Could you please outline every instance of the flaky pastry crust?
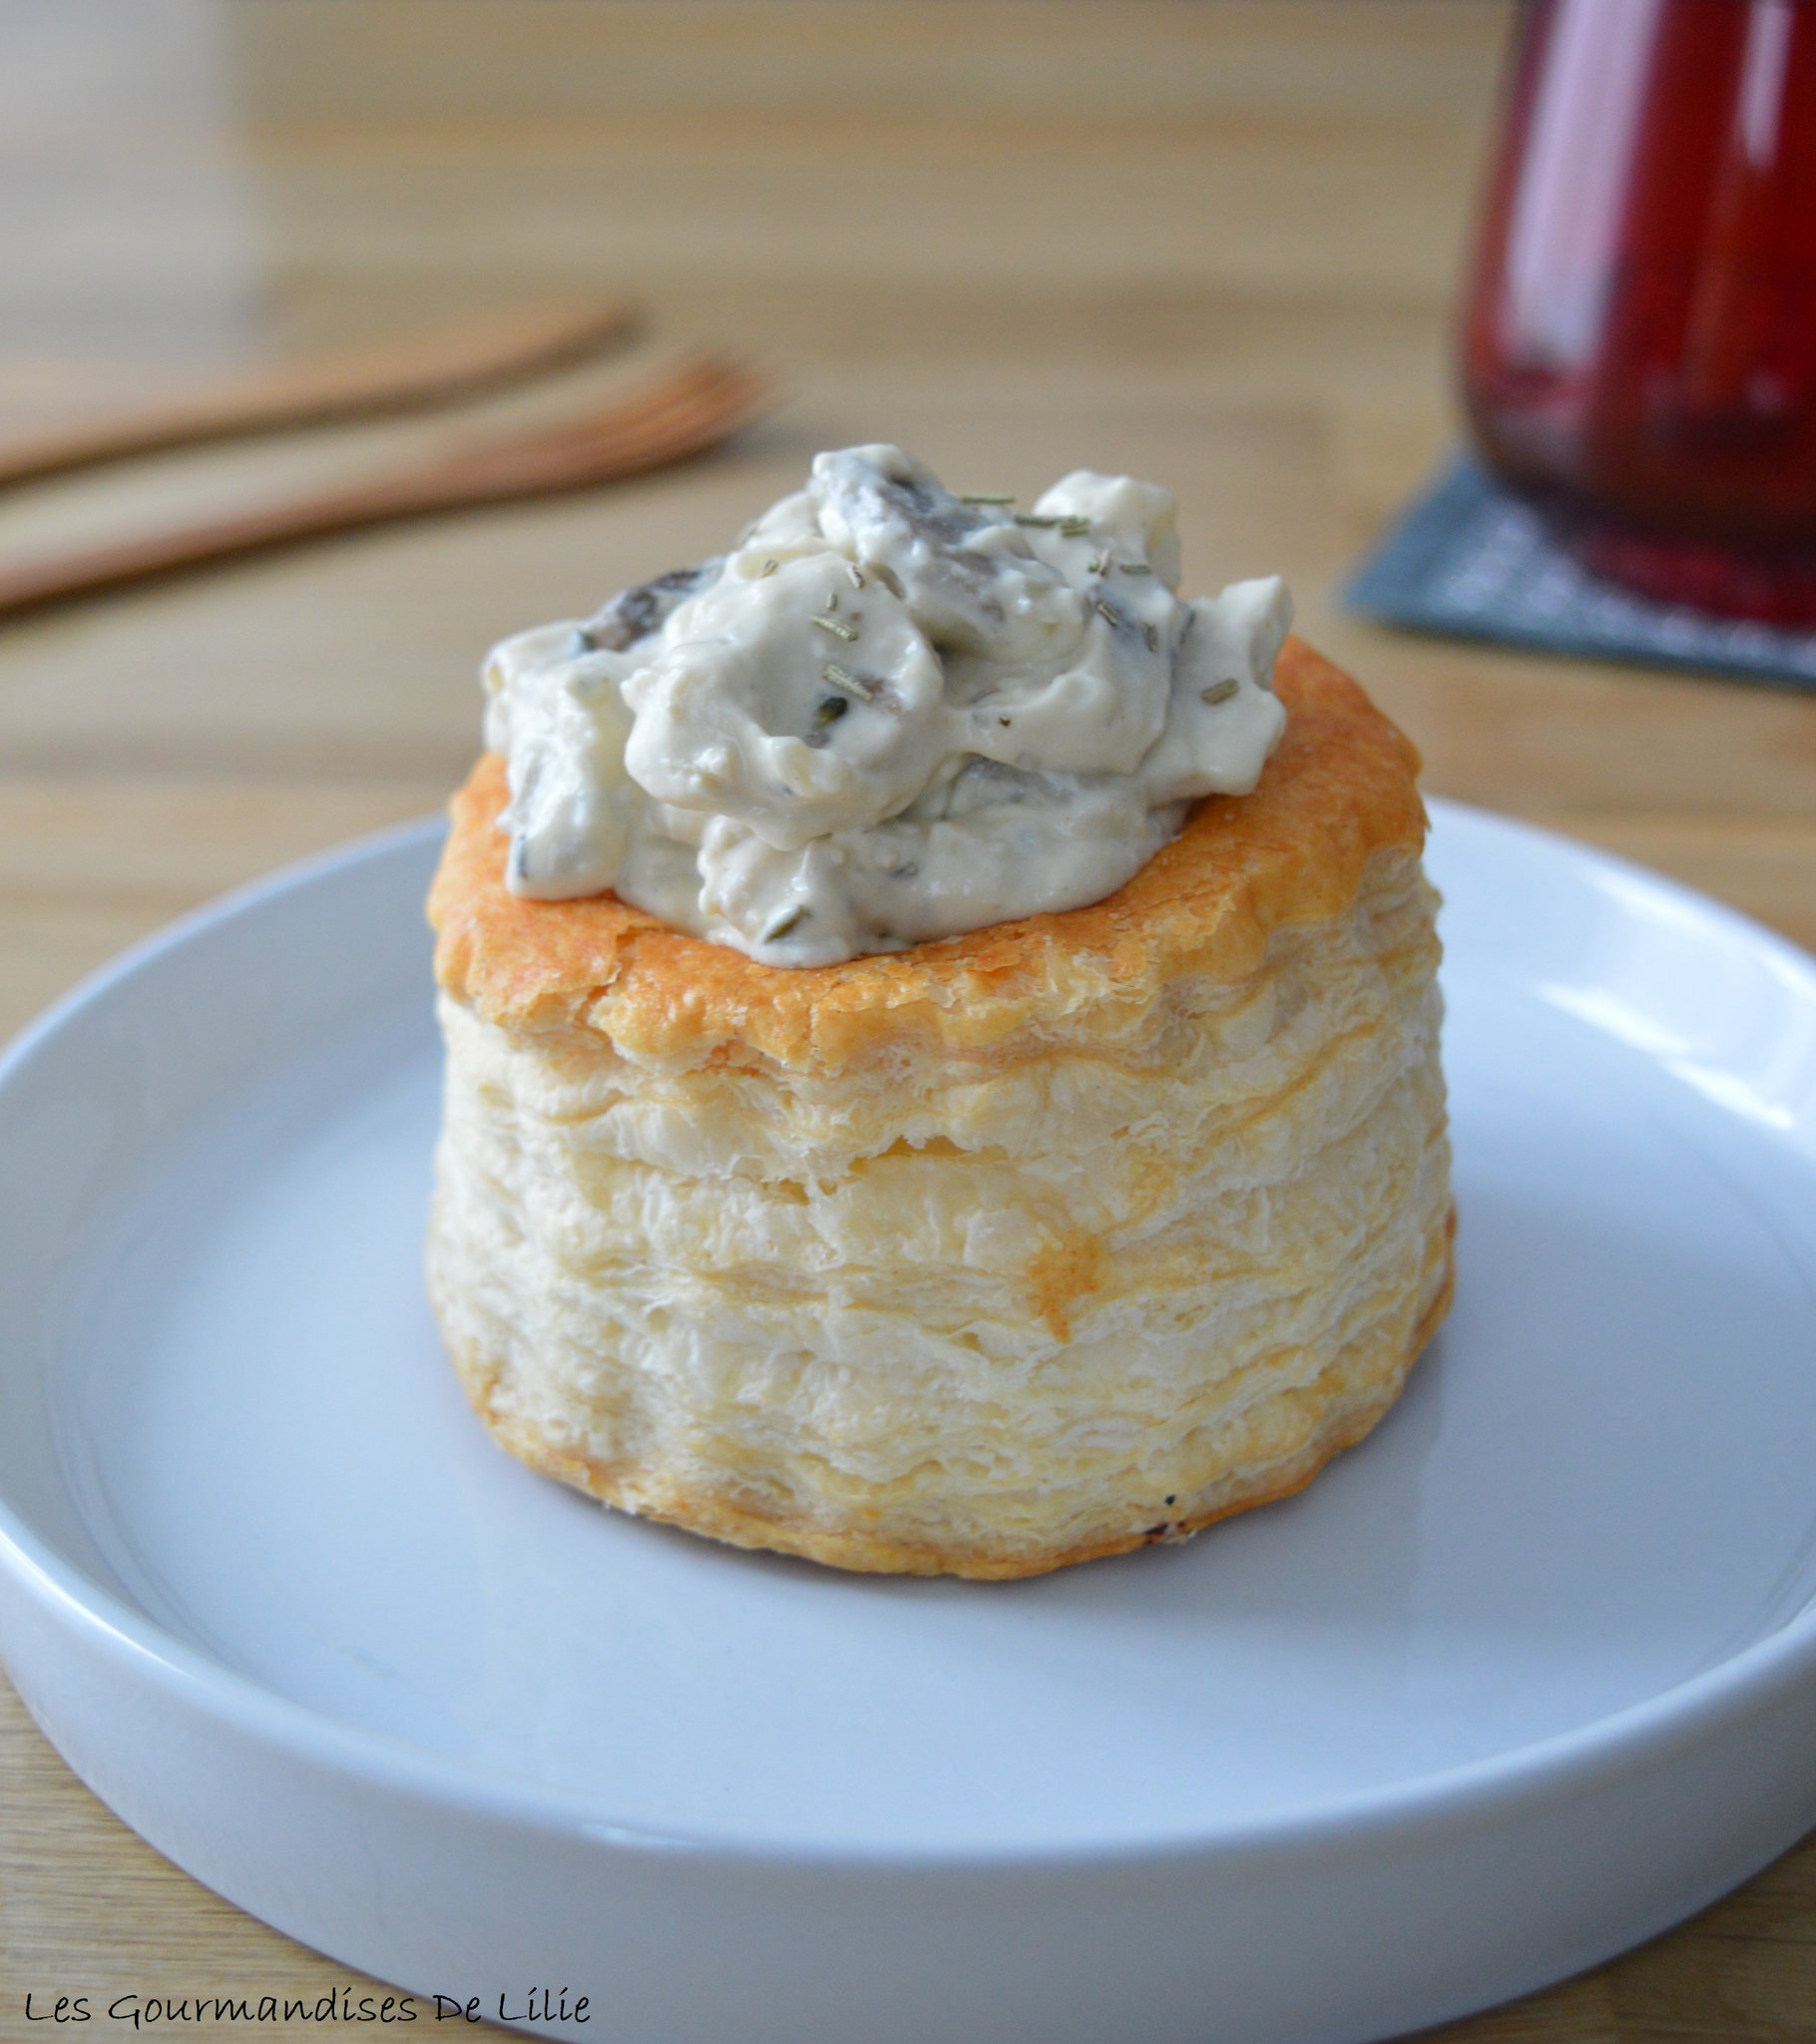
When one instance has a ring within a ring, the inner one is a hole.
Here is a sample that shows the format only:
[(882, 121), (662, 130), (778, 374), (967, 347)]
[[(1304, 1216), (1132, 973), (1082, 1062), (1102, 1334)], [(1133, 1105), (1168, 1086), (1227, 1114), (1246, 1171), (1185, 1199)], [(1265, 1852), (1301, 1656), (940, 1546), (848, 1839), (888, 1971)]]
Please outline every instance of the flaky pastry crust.
[(454, 830), (431, 896), (450, 1070), (429, 1261), (431, 1298), (469, 1398), (500, 1442), (530, 1465), (624, 1509), (731, 1542), (864, 1570), (1012, 1578), (1168, 1539), (1296, 1490), (1383, 1415), (1450, 1300), (1451, 1231), (1432, 895), (1417, 866), (1424, 826), (1413, 749), (1334, 666), (1290, 640), (1276, 670), (1288, 731), (1252, 796), (1209, 799), (1137, 877), (1101, 904), (824, 968), (777, 969), (673, 930), (610, 896), (565, 903), (522, 902), (503, 886), (503, 763), (485, 759), (456, 801)]

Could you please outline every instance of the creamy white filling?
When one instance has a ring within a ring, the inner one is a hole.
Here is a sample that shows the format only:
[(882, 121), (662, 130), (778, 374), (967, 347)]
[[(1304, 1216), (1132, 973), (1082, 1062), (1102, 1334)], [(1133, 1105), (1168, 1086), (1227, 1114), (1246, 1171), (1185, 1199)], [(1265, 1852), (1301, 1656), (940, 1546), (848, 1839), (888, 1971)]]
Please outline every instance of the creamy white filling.
[(1229, 585), (1216, 597), (1181, 601), (1173, 497), (1150, 483), (1076, 470), (1026, 512), (952, 497), (926, 467), (893, 446), (863, 446), (817, 456), (806, 488), (772, 505), (728, 555), (621, 593), (591, 621), (544, 626), (503, 641), (486, 662), (486, 744), (509, 760), (508, 884), (518, 894), (556, 900), (611, 890), (676, 926), (775, 965), (817, 965), (1098, 900), (1119, 888), (1179, 828), (1193, 799), (1251, 791), (1285, 724), (1270, 678), (1292, 611), (1278, 576)]

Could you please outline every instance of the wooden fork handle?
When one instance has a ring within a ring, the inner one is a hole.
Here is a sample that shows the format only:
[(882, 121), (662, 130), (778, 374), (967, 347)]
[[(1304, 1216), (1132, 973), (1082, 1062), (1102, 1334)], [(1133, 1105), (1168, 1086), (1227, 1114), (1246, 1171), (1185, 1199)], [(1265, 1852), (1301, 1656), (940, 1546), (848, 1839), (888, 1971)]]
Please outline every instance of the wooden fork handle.
[(615, 408), (551, 429), (500, 439), (429, 464), (289, 501), (0, 571), (0, 616), (204, 565), (240, 558), (286, 544), (440, 512), (554, 494), (613, 481), (692, 457), (721, 442), (752, 413), (761, 395), (755, 378), (719, 365), (702, 362), (670, 377)]
[(622, 304), (551, 307), (423, 339), (226, 380), (204, 396), (180, 399), (0, 444), (0, 487), (118, 459), (256, 433), (444, 406), (585, 360), (633, 337), (638, 315)]

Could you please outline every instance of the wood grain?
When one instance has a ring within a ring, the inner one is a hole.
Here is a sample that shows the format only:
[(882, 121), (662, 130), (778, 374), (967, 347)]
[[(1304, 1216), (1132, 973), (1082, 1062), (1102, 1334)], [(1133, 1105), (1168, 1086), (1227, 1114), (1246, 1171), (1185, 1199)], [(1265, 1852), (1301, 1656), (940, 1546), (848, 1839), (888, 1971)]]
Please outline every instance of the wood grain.
[[(1423, 748), (1434, 789), (1527, 816), (1664, 868), (1816, 944), (1816, 697), (1395, 637), (1345, 614), (1333, 594), (1348, 566), (1454, 435), (1448, 326), (1508, 17), (1498, 6), (1423, 0), (1085, 5), (1078, 0), (344, 0), (332, 10), (232, 0), (18, 0), (0, 15), (7, 291), (0, 293), (0, 430), (41, 431), (231, 374), (556, 298), (622, 294), (648, 306), (660, 342), (717, 344), (771, 365), (792, 401), (726, 452), (610, 492), (369, 534), (0, 629), (0, 1029), (10, 1028), (125, 941), (220, 888), (357, 830), (432, 808), (466, 767), (478, 735), (477, 659), (492, 639), (531, 620), (586, 613), (619, 585), (708, 552), (828, 443), (898, 437), (964, 489), (1033, 491), (1081, 460), (1172, 482), (1192, 581), (1285, 571), (1307, 636), (1360, 675)], [(345, 1975), (205, 1892), (143, 1845), (74, 1782), (6, 1692), (0, 1699), (0, 2040), (50, 2034), (23, 2021), (24, 1992), (324, 1992)], [(1432, 2033), (1452, 2044), (1816, 2039), (1816, 1845), (1805, 1844), (1698, 1920), (1580, 1980)], [(235, 444), (0, 497), (0, 566), (343, 480), (372, 458), (446, 454), (459, 434), (430, 418), (270, 445)], [(560, 401), (610, 397), (615, 367), (578, 372)], [(499, 431), (542, 416), (522, 395), (485, 407)]]

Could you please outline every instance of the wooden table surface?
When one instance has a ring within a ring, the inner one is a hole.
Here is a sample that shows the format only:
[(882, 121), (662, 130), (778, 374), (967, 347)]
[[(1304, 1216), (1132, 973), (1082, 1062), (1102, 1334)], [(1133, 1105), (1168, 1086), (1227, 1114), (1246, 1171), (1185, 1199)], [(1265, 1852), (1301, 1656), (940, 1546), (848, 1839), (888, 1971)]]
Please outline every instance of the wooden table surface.
[[(1031, 492), (1078, 462), (1162, 478), (1178, 491), (1189, 580), (1284, 571), (1309, 636), (1355, 670), (1425, 751), (1430, 788), (1525, 816), (1652, 863), (1816, 944), (1816, 697), (1400, 638), (1343, 614), (1338, 581), (1455, 435), (1447, 327), (1507, 23), (1498, 7), (1450, 0), (1270, 0), (1248, 5), (901, 4), (607, 4), (607, 0), (8, 0), (0, 38), (0, 429), (42, 424), (241, 366), (561, 296), (632, 291), (652, 313), (642, 352), (484, 411), (489, 422), (574, 403), (672, 347), (716, 340), (765, 364), (785, 402), (722, 456), (610, 492), (336, 542), (0, 627), (0, 1035), (126, 943), (218, 890), (343, 837), (439, 805), (476, 747), (480, 652), (509, 628), (586, 609), (621, 584), (706, 552), (825, 445), (892, 437), (920, 451), (958, 487)], [(74, 1782), (6, 1690), (0, 1696), (0, 2038), (28, 2036), (25, 1995), (320, 1994), (348, 1976), (207, 1893), (142, 1843)], [(1816, 2038), (1816, 1849), (1809, 1842), (1706, 1915), (1592, 1974), (1434, 2034), (1456, 2041)], [(149, 462), (0, 500), (0, 561), (250, 499), (470, 433), (468, 418), (362, 428)]]

